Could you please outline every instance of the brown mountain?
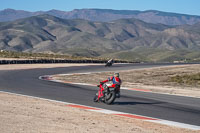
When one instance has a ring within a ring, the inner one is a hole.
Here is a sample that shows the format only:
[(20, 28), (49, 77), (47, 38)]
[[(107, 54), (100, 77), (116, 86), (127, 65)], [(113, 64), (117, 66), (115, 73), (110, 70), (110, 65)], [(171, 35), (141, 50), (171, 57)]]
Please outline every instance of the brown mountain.
[[(139, 58), (140, 57), (144, 58), (143, 54), (147, 53), (150, 55), (154, 54), (156, 49), (156, 52), (165, 51), (200, 51), (200, 23), (190, 26), (191, 25), (173, 26), (169, 26), (161, 24), (157, 24), (147, 23), (143, 21), (132, 18), (130, 19), (122, 19), (109, 22), (96, 22), (79, 19), (69, 20), (63, 19), (56, 17), (48, 15), (41, 15), (39, 16), (34, 16), (29, 18), (21, 19), (12, 22), (8, 22), (0, 23), (0, 49), (17, 51), (36, 52), (65, 53), (63, 54), (86, 56), (102, 56), (106, 55), (111, 56), (122, 56), (126, 58), (127, 55), (133, 55), (137, 54)], [(181, 54), (183, 52), (178, 52)]]
[[(92, 34), (92, 30), (94, 30), (95, 24), (88, 21), (82, 20), (66, 20), (51, 16), (47, 15), (42, 15), (40, 16), (36, 16), (24, 19), (22, 19), (12, 22), (0, 23), (0, 49), (8, 50), (21, 51), (43, 52), (66, 53), (78, 55), (82, 53), (81, 55), (88, 56), (97, 56), (104, 53), (122, 50), (128, 49), (122, 43), (99, 36), (95, 34)], [(91, 28), (91, 32), (86, 32), (90, 30)], [(78, 27), (82, 27), (81, 29)]]
[(135, 18), (149, 23), (153, 23), (155, 24), (159, 23), (169, 25), (176, 25), (189, 24), (191, 25), (200, 22), (200, 16), (182, 14), (174, 13), (163, 12), (154, 10), (141, 11), (133, 10), (121, 10), (101, 9), (76, 9), (72, 11), (63, 11), (55, 10), (45, 11), (31, 12), (20, 10), (7, 9), (0, 11), (0, 21), (3, 22), (8, 21), (12, 21), (20, 18), (24, 18), (43, 14), (47, 14), (55, 16), (60, 18), (67, 19), (83, 19), (91, 21), (109, 22), (110, 21), (127, 18)]

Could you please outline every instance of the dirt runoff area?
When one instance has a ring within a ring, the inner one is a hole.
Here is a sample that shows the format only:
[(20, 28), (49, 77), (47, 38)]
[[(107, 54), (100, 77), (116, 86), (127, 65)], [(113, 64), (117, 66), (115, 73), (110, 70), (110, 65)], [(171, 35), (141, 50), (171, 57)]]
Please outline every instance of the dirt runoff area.
[[(120, 77), (122, 80), (122, 87), (125, 87), (132, 88), (140, 90), (140, 89), (145, 90), (149, 90), (153, 92), (177, 95), (196, 97), (200, 98), (200, 85), (195, 85), (179, 84), (175, 82), (170, 82), (170, 77), (173, 77), (177, 75), (184, 75), (189, 74), (187, 75), (193, 74), (200, 73), (200, 65), (198, 64), (194, 64), (192, 65), (185, 65), (169, 66), (161, 67), (149, 68), (132, 70), (120, 71)], [(62, 81), (69, 82), (84, 83), (95, 84), (99, 84), (99, 82), (104, 80), (113, 75), (114, 72), (105, 72), (101, 73), (82, 74), (66, 75), (58, 75), (54, 76), (55, 79), (64, 80)]]
[(3, 133), (103, 133), (117, 133), (115, 132), (124, 133), (197, 133), (198, 131), (191, 130), (158, 124), (130, 118), (109, 115), (101, 113), (93, 112), (66, 106), (65, 104), (59, 103), (33, 98), (21, 96), (11, 95), (13, 94), (0, 93), (0, 131)]
[[(131, 118), (116, 116), (100, 113), (87, 111), (87, 110), (80, 109), (67, 106), (63, 103), (59, 103), (40, 99), (17, 95), (0, 92), (0, 132), (5, 133), (67, 133), (95, 133), (114, 133), (118, 132), (127, 133), (197, 133), (200, 131), (197, 131), (159, 124)], [(65, 64), (59, 65), (35, 64), (37, 65), (26, 65), (23, 67), (24, 65), (12, 65), (10, 66), (11, 70), (22, 69), (44, 68), (55, 67), (64, 67), (73, 66)], [(0, 66), (0, 70), (10, 70), (5, 66)], [(107, 77), (102, 75), (102, 79)], [(110, 72), (107, 76), (111, 74)]]
[(49, 68), (64, 67), (79, 66), (95, 65), (101, 65), (99, 64), (93, 64), (81, 63), (83, 64), (79, 63), (81, 64), (69, 63), (59, 63), (57, 64), (14, 64), (4, 65), (0, 65), (0, 70), (17, 70), (24, 69), (22, 70), (26, 69), (30, 69), (45, 68)]

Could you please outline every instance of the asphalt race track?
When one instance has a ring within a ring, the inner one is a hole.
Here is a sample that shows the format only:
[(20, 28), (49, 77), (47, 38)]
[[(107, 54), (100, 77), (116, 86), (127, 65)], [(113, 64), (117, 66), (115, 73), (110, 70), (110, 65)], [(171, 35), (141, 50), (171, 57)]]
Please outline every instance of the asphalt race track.
[(49, 81), (39, 80), (38, 76), (46, 75), (87, 72), (110, 71), (115, 71), (131, 69), (146, 68), (162, 66), (169, 65), (174, 65), (172, 64), (116, 64), (112, 67), (108, 68), (101, 65), (94, 66), (70, 67), (61, 68), (35, 69), (26, 70), (0, 71), (0, 91), (3, 91), (39, 97), (68, 102), (85, 105), (118, 111), (158, 118), (173, 121), (189, 124), (200, 126), (200, 99), (196, 98), (168, 95), (159, 94), (143, 92), (125, 90), (121, 90), (121, 98), (116, 100), (113, 105), (108, 105), (101, 103), (94, 103), (93, 98), (98, 89), (97, 87), (76, 85), (67, 84), (51, 82)]

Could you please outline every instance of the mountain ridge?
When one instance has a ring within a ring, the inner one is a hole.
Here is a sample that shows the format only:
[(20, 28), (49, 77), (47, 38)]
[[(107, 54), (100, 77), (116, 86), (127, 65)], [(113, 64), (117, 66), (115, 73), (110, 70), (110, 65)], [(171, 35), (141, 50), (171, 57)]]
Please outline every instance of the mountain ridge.
[(91, 21), (109, 22), (110, 21), (127, 18), (134, 18), (150, 23), (155, 23), (155, 24), (159, 23), (169, 25), (180, 25), (187, 24), (191, 25), (200, 22), (200, 16), (196, 15), (191, 15), (175, 13), (159, 11), (155, 10), (137, 11), (139, 10), (123, 10), (103, 9), (75, 9), (71, 11), (62, 11), (53, 9), (48, 11), (38, 11), (34, 12), (19, 10), (10, 9), (0, 10), (0, 22), (11, 21), (13, 21), (17, 19), (23, 18), (45, 14), (53, 15), (54, 16), (65, 19), (83, 19)]
[[(0, 49), (5, 50), (28, 52), (39, 52), (65, 54), (75, 56), (98, 57), (107, 57), (132, 59), (137, 60), (137, 58), (143, 60), (162, 61), (180, 59), (185, 57), (180, 55), (183, 55), (194, 58), (198, 58), (197, 54), (200, 49), (200, 23), (192, 25), (172, 26), (161, 24), (155, 24), (149, 23), (133, 18), (116, 20), (108, 22), (96, 22), (80, 19), (64, 19), (45, 14), (42, 15), (29, 17), (10, 22), (0, 22)], [(159, 59), (158, 55), (162, 55)], [(167, 54), (173, 54), (171, 56)]]

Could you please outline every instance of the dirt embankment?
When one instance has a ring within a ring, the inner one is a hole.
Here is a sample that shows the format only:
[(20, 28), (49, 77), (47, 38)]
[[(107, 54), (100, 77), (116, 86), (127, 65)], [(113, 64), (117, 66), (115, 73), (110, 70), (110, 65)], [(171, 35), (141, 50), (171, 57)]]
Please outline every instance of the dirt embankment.
[[(144, 69), (130, 70), (124, 71), (120, 71), (120, 76), (122, 80), (122, 86), (125, 87), (143, 89), (147, 89), (152, 91), (153, 92), (171, 94), (181, 95), (185, 96), (200, 97), (200, 85), (179, 84), (175, 82), (170, 82), (170, 78), (177, 75), (182, 75), (189, 74), (187, 75), (198, 73), (200, 72), (200, 65), (196, 64), (198, 65), (188, 65), (176, 66), (160, 67)], [(97, 84), (101, 81), (104, 80), (113, 75), (113, 72), (105, 72), (101, 73), (83, 74), (68, 75), (66, 76), (55, 76), (54, 78), (62, 80), (71, 82), (86, 83)]]

